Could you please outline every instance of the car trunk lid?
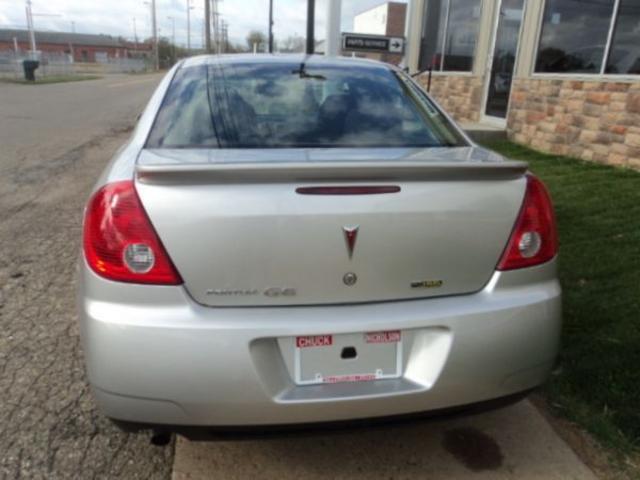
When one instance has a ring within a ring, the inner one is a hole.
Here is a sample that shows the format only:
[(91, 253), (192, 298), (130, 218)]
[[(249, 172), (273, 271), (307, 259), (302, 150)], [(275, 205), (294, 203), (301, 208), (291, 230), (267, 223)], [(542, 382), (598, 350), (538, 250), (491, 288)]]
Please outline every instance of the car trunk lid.
[[(524, 195), (526, 163), (510, 162), (477, 147), (430, 149), (340, 149), (230, 150), (144, 150), (138, 160), (136, 184), (142, 203), (192, 297), (201, 304), (211, 306), (237, 306), (336, 304), (394, 300), (472, 293), (481, 289), (489, 280), (509, 238)], [(353, 194), (323, 189), (352, 189)]]

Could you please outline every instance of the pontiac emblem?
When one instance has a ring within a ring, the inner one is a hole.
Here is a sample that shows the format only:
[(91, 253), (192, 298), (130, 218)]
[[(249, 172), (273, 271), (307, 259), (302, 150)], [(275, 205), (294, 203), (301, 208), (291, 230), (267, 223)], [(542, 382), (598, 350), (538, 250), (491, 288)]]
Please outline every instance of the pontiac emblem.
[(351, 260), (353, 253), (357, 239), (358, 232), (359, 228), (359, 224), (354, 226), (343, 226), (343, 230), (349, 257)]

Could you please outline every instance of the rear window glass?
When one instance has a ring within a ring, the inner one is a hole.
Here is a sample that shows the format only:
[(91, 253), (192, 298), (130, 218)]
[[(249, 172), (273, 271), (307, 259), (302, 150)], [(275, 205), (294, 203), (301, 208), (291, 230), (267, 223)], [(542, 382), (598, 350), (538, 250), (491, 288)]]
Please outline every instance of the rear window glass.
[(170, 86), (156, 119), (147, 143), (148, 148), (263, 148), (436, 147), (465, 145), (465, 141), (419, 89), (406, 77), (387, 68), (348, 66), (333, 67), (289, 63), (263, 64), (242, 64), (187, 67), (178, 71)]

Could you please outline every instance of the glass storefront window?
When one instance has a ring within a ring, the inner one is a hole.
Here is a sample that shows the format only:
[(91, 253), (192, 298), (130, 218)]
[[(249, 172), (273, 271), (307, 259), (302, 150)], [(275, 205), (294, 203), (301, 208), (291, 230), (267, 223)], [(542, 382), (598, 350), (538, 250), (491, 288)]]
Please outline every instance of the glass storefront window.
[(473, 67), (473, 61), (480, 25), (480, 14), (482, 0), (425, 0), (425, 19), (420, 58), (420, 69), (425, 70), (431, 67), (437, 71), (471, 71)]
[(601, 71), (615, 0), (547, 0), (545, 8), (542, 31), (539, 46), (535, 72), (544, 73), (597, 73)]
[(535, 73), (600, 74), (640, 74), (640, 0), (546, 0), (535, 68)]
[(606, 69), (606, 73), (613, 74), (640, 74), (640, 0), (621, 0), (619, 5), (617, 19)]

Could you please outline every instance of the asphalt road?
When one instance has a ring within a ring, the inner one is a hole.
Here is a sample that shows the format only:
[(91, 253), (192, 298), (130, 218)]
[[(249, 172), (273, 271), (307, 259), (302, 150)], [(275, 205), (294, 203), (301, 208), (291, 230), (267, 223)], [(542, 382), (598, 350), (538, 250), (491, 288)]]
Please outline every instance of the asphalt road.
[(0, 84), (0, 478), (85, 479), (98, 478), (165, 479), (170, 477), (173, 449), (152, 447), (147, 435), (122, 435), (97, 413), (85, 381), (74, 302), (74, 269), (79, 247), (82, 207), (100, 170), (123, 141), (160, 77), (156, 76), (114, 76), (100, 80), (71, 83), (31, 86)]

